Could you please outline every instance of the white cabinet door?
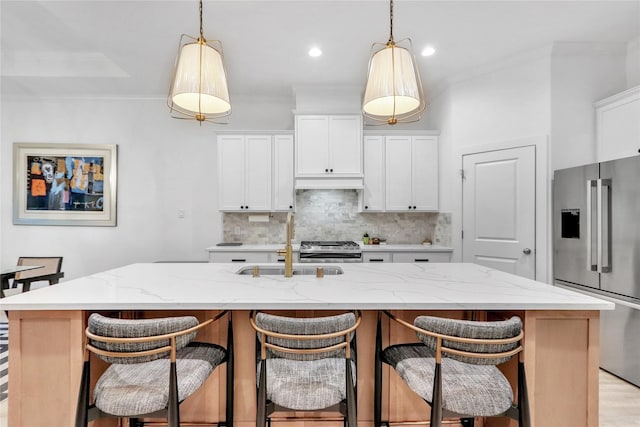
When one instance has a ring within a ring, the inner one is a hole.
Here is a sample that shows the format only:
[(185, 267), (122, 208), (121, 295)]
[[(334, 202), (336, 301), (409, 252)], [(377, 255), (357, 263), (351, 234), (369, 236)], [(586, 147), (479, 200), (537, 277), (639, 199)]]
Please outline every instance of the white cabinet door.
[(415, 263), (428, 262), (435, 263), (450, 262), (451, 254), (442, 252), (394, 252), (393, 255), (393, 263)]
[(414, 206), (414, 210), (423, 211), (438, 211), (438, 141), (436, 137), (424, 136), (412, 137), (412, 189), (413, 193), (412, 200), (412, 206)]
[(240, 251), (230, 252), (223, 251), (225, 252), (209, 252), (209, 262), (214, 263), (266, 263), (271, 262), (270, 255), (268, 252), (260, 252)]
[(596, 161), (600, 162), (633, 156), (640, 152), (640, 85), (596, 103), (596, 119), (597, 137), (596, 144), (597, 157)]
[(387, 136), (385, 140), (386, 172), (386, 193), (385, 198), (387, 211), (437, 211), (438, 207), (438, 139), (434, 136)]
[(385, 147), (386, 168), (385, 172), (386, 178), (386, 189), (385, 202), (387, 211), (411, 211), (413, 206), (412, 193), (412, 148), (411, 137), (403, 136), (386, 136)]
[(219, 182), (219, 209), (222, 211), (239, 211), (244, 209), (245, 201), (244, 197), (245, 179), (244, 165), (245, 159), (244, 137), (240, 135), (222, 135), (218, 137), (218, 160)]
[(329, 172), (329, 154), (328, 149), (329, 135), (328, 131), (329, 125), (329, 120), (328, 116), (296, 116), (295, 126), (296, 138), (296, 176), (315, 175), (323, 175)]
[(363, 169), (362, 164), (362, 116), (359, 115), (355, 116), (347, 115), (349, 116), (329, 116), (329, 136), (328, 140), (329, 162), (329, 173), (336, 175), (353, 175), (362, 176)]
[(318, 115), (297, 115), (295, 121), (296, 177), (339, 178), (362, 177), (362, 117), (358, 115), (338, 115), (334, 116)]
[(363, 262), (392, 262), (392, 253), (390, 252), (363, 252)]
[(361, 210), (367, 212), (377, 212), (384, 211), (385, 187), (385, 160), (384, 151), (385, 149), (383, 136), (365, 136), (363, 149), (364, 153), (364, 188), (361, 192)]
[(252, 135), (219, 135), (218, 140), (219, 192), (219, 210), (224, 211), (271, 211), (271, 178), (272, 172), (271, 168), (272, 160), (271, 136), (267, 135), (256, 136)]
[(274, 138), (274, 162), (273, 166), (274, 178), (274, 201), (273, 208), (277, 211), (293, 211), (295, 207), (294, 172), (294, 143), (292, 135), (276, 135)]
[(270, 211), (272, 204), (271, 182), (272, 172), (272, 144), (270, 135), (262, 135), (258, 136), (251, 135), (245, 137), (245, 210), (254, 211)]

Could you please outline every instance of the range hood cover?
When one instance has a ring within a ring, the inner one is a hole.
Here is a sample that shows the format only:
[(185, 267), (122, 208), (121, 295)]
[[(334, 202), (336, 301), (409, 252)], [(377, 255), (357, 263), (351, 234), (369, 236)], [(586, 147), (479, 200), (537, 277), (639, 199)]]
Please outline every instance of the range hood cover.
[(364, 188), (363, 177), (353, 178), (301, 178), (299, 177), (295, 179), (295, 189), (299, 190), (316, 189), (321, 190), (344, 189), (350, 189), (361, 190)]

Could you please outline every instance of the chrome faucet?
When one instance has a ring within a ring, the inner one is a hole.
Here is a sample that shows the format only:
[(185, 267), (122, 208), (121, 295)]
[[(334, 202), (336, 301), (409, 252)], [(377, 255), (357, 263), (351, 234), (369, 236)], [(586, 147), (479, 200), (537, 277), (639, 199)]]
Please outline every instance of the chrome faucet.
[(286, 245), (284, 249), (278, 251), (278, 255), (284, 255), (285, 259), (285, 270), (284, 277), (293, 277), (293, 252), (291, 243), (294, 235), (294, 217), (293, 213), (289, 212), (287, 216), (286, 231)]

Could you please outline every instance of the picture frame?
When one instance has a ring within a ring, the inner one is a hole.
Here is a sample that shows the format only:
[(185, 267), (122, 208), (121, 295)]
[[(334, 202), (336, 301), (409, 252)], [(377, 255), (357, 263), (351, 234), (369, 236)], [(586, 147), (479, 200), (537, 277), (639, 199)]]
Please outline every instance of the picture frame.
[(13, 223), (17, 225), (103, 226), (116, 226), (117, 203), (117, 145), (70, 144), (56, 143), (13, 143)]

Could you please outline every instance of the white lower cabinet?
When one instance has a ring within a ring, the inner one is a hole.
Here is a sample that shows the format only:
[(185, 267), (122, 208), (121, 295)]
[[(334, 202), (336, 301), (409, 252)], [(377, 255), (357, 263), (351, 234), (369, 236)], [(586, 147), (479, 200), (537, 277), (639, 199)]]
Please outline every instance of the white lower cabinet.
[(228, 251), (230, 252), (209, 252), (209, 262), (220, 263), (264, 263), (275, 262), (275, 258), (276, 254), (274, 253), (272, 258), (270, 252), (260, 252), (238, 251), (234, 252)]
[[(277, 246), (272, 250), (240, 250), (218, 251), (209, 251), (209, 262), (216, 263), (284, 263), (285, 260), (283, 255), (278, 254), (278, 249), (284, 249), (284, 243), (281, 248)], [(299, 262), (299, 256), (298, 251), (294, 252), (293, 262)]]
[(451, 254), (443, 252), (394, 252), (393, 255), (393, 263), (417, 263), (426, 262), (439, 263), (450, 262), (451, 258)]
[(392, 262), (392, 253), (390, 252), (364, 252), (363, 255), (363, 262)]
[(445, 252), (427, 252), (417, 251), (413, 252), (395, 251), (392, 250), (387, 252), (377, 251), (363, 251), (363, 262), (384, 262), (407, 263), (431, 262), (436, 263), (451, 262), (451, 253)]

